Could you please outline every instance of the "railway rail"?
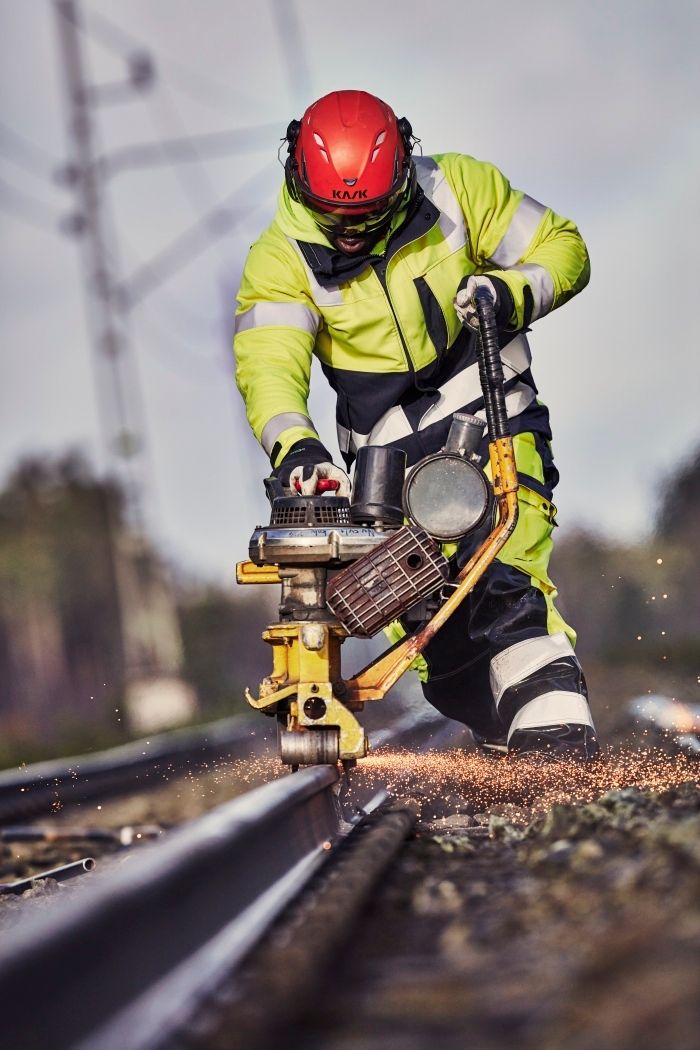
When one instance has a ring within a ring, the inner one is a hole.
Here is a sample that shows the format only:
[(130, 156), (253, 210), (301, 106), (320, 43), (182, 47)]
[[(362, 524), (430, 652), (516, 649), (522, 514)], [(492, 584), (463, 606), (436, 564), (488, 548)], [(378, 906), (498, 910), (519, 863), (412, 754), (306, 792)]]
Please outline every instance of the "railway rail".
[[(542, 1044), (537, 1029), (543, 1017), (550, 1045), (565, 1045), (564, 1033), (584, 1001), (599, 993), (585, 985), (590, 945), (607, 966), (610, 942), (626, 945), (640, 922), (634, 901), (615, 895), (632, 867), (645, 888), (646, 910), (657, 924), (643, 932), (642, 966), (648, 981), (656, 974), (656, 945), (677, 961), (682, 1010), (664, 1006), (663, 1024), (694, 1032), (685, 1014), (693, 1011), (691, 945), (681, 922), (692, 906), (697, 796), (692, 765), (686, 757), (666, 760), (662, 776), (646, 792), (627, 786), (658, 760), (652, 756), (627, 769), (614, 764), (589, 773), (600, 785), (593, 804), (557, 805), (552, 813), (524, 816), (520, 805), (490, 814), (463, 807), (445, 823), (423, 813), (418, 835), (402, 848), (417, 815), (411, 798), (390, 798), (377, 763), (371, 776), (330, 766), (306, 768), (259, 787), (58, 890), (5, 935), (0, 945), (0, 996), (3, 1045), (34, 1050), (57, 1046), (91, 1050), (270, 1050), (281, 1045), (344, 1046), (369, 1026), (377, 1045), (462, 1046), (468, 1038), (488, 1050), (502, 1046), (503, 1023), (513, 1025), (528, 1050)], [(456, 724), (407, 720), (375, 735), (374, 744), (447, 750), (461, 742)], [(574, 903), (584, 895), (592, 913), (585, 938), (577, 935), (582, 918)], [(624, 982), (633, 963), (625, 955), (610, 980)], [(451, 993), (441, 995), (438, 1015), (431, 1004), (444, 975)], [(505, 1023), (500, 992), (504, 975), (511, 993)], [(552, 789), (567, 772), (554, 770), (548, 778)], [(584, 991), (569, 1002), (566, 995), (582, 981)], [(442, 766), (444, 755), (421, 757)]]
[[(268, 1034), (272, 1016), (268, 997), (265, 1009), (242, 1013), (239, 979), (242, 965), (270, 926), (310, 883), (315, 883), (314, 910), (320, 907), (314, 950), (277, 991), (274, 1011), (279, 1018), (291, 1009), (302, 985), (332, 952), (344, 931), (329, 918), (342, 915), (348, 923), (411, 827), (416, 815), (410, 804), (398, 805), (383, 790), (369, 798), (334, 766), (307, 767), (249, 792), (133, 853), (127, 862), (81, 880), (81, 890), (8, 931), (0, 949), (0, 999), (3, 1003), (3, 1036), (14, 1049), (71, 1046), (104, 1050), (154, 1050), (158, 1047), (212, 1045), (218, 1031), (225, 1031), (221, 1045), (253, 1047)], [(460, 727), (428, 721), (423, 728), (424, 745), (448, 745)], [(28, 1002), (36, 988), (41, 988), (42, 1016), (51, 1021), (43, 1030)], [(407, 722), (380, 738), (384, 744), (401, 742), (410, 728)], [(328, 893), (343, 896), (342, 906), (322, 904)]]
[(274, 737), (274, 727), (269, 729), (258, 720), (237, 717), (224, 719), (202, 726), (155, 735), (100, 752), (30, 765), (18, 770), (0, 772), (0, 825), (50, 812), (59, 798), (62, 807), (84, 801), (105, 798), (159, 783), (158, 776), (176, 774), (217, 759), (242, 757)]
[[(272, 723), (266, 725), (253, 716), (222, 719), (202, 726), (154, 735), (103, 751), (24, 766), (20, 769), (0, 771), (0, 826), (51, 813), (59, 800), (62, 808), (87, 801), (100, 800), (160, 785), (165, 774), (170, 777), (218, 760), (245, 758), (275, 740), (276, 726)], [(446, 725), (444, 719), (430, 717), (416, 725), (416, 717), (412, 714), (397, 721), (394, 725), (370, 734), (373, 748), (387, 743), (408, 745), (414, 737), (432, 733), (438, 734), (437, 740), (455, 733), (454, 729)]]

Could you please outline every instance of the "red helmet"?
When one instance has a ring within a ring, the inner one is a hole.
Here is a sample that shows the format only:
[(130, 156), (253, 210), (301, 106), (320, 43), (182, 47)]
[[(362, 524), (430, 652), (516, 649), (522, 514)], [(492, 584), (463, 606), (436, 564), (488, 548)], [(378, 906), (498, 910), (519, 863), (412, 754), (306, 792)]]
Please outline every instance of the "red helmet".
[(330, 93), (311, 105), (304, 114), (301, 121), (292, 121), (287, 131), (289, 154), (285, 167), (289, 192), (297, 200), (313, 211), (317, 224), (332, 237), (343, 231), (376, 236), (390, 225), (392, 216), (412, 194), (415, 184), (415, 175), (411, 160), (412, 144), (412, 129), (406, 117), (398, 120), (390, 106), (367, 92), (344, 90)]

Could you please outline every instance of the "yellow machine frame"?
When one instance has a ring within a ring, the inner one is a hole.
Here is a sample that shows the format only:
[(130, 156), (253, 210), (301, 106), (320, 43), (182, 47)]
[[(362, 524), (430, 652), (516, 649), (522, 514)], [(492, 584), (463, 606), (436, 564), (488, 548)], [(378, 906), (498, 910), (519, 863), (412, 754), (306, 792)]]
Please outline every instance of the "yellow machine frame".
[[(273, 624), (262, 634), (273, 650), (273, 671), (261, 683), (257, 699), (246, 689), (246, 698), (254, 708), (271, 713), (286, 712), (288, 731), (302, 732), (312, 729), (337, 729), (339, 734), (339, 759), (348, 761), (364, 757), (368, 750), (367, 736), (354, 713), (362, 710), (365, 702), (382, 699), (410, 666), (473, 588), (513, 532), (518, 518), (518, 480), (511, 437), (502, 437), (489, 443), (489, 456), (498, 511), (498, 521), (491, 533), (459, 573), (454, 590), (427, 624), (415, 634), (408, 636), (351, 678), (344, 681), (341, 674), (340, 647), (348, 634), (338, 623), (294, 622)], [(256, 566), (248, 560), (237, 564), (238, 584), (265, 584), (282, 582), (276, 566)]]

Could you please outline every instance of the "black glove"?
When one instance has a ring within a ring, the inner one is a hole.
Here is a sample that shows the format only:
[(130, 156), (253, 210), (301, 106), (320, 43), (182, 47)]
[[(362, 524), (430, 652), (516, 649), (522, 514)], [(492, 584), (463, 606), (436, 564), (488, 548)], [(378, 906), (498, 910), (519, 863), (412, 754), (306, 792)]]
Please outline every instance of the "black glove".
[(293, 445), (274, 473), (284, 487), (295, 491), (294, 481), (299, 480), (301, 495), (312, 495), (316, 493), (319, 481), (324, 480), (337, 482), (337, 488), (326, 491), (339, 496), (350, 497), (350, 482), (345, 472), (333, 465), (331, 455), (319, 440), (313, 439), (303, 439)]

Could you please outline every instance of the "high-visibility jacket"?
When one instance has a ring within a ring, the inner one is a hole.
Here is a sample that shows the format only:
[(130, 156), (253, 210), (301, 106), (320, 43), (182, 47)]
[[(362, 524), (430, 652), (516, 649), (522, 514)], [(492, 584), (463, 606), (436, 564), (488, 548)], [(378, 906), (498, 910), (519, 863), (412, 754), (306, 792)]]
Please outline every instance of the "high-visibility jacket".
[(514, 434), (530, 432), (551, 439), (547, 409), (537, 400), (526, 330), (531, 323), (570, 299), (589, 282), (587, 249), (575, 225), (512, 186), (496, 167), (461, 154), (415, 158), (419, 191), (409, 210), (396, 216), (386, 239), (360, 260), (335, 251), (304, 206), (294, 201), (283, 186), (274, 220), (249, 251), (239, 292), (234, 341), (238, 381), (252, 429), (276, 467), (296, 441), (318, 436), (307, 409), (311, 360), (314, 353), (337, 396), (338, 443), (348, 467), (363, 444), (388, 444), (406, 449), (409, 465), (443, 446), (453, 412), (460, 410), (484, 415), (473, 336), (462, 327), (452, 304), (460, 282), (471, 274), (491, 273), (506, 283), (515, 301), (508, 332), (501, 338), (507, 408)]

